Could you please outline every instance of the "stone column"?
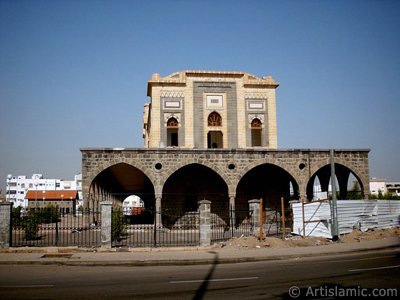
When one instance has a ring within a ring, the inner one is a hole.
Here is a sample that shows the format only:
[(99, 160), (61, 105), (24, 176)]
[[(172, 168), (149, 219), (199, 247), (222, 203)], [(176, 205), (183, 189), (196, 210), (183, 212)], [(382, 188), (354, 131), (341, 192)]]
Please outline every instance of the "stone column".
[(200, 216), (200, 246), (209, 246), (211, 243), (211, 210), (210, 212), (211, 205), (211, 201), (206, 200), (202, 200), (198, 202), (199, 206)]
[(0, 248), (7, 248), (11, 246), (10, 234), (11, 232), (11, 216), (12, 208), (13, 204), (8, 202), (4, 203), (0, 203)]
[(155, 204), (155, 222), (158, 228), (162, 227), (161, 209), (161, 205), (162, 197), (160, 195), (156, 195)]
[(249, 210), (251, 214), (251, 221), (253, 225), (253, 233), (255, 233), (255, 234), (259, 231), (260, 223), (260, 200), (258, 199), (253, 199), (248, 201), (249, 205)]
[(102, 201), (101, 203), (100, 201), (101, 209), (101, 237), (102, 247), (107, 248), (111, 248), (112, 236), (111, 237), (112, 223), (112, 201)]
[[(230, 225), (231, 227), (235, 227), (236, 223), (235, 210), (235, 197), (234, 195), (230, 195), (229, 197), (229, 201), (230, 217)], [(232, 229), (231, 232), (233, 232)]]

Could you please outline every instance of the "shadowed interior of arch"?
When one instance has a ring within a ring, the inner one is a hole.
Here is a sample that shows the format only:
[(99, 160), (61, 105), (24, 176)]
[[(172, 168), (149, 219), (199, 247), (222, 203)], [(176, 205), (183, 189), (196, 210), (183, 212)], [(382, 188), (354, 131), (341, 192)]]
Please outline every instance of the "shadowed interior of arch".
[(155, 201), (155, 194), (153, 185), (148, 177), (139, 169), (131, 165), (124, 163), (118, 163), (107, 168), (98, 174), (93, 180), (90, 188), (92, 201), (96, 202), (104, 200), (111, 200), (121, 202), (128, 196), (134, 194), (140, 197), (144, 201), (145, 209), (154, 209)]
[[(203, 200), (207, 200), (211, 201), (211, 211), (224, 211), (228, 213), (229, 209), (229, 205), (228, 188), (225, 182), (218, 173), (210, 168), (200, 164), (194, 163), (185, 166), (179, 169), (170, 176), (166, 181), (163, 188), (162, 209), (164, 211), (172, 209), (183, 213), (193, 211), (197, 211), (198, 205), (198, 201)], [(219, 216), (224, 219), (229, 220), (228, 214), (225, 216)]]
[(283, 197), (285, 202), (285, 206), (289, 208), (289, 201), (292, 199), (298, 199), (299, 192), (299, 188), (297, 183), (291, 175), (287, 171), (280, 167), (275, 165), (266, 163), (253, 168), (244, 175), (240, 181), (237, 188), (236, 205), (236, 209), (243, 209), (248, 207), (248, 200), (263, 198), (263, 205), (265, 209), (280, 210), (281, 206), (281, 198)]

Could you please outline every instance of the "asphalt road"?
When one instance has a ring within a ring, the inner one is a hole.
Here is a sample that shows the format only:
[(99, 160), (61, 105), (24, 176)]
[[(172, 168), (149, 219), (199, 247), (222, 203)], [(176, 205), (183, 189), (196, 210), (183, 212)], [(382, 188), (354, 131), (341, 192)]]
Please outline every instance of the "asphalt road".
[(396, 300), (400, 295), (400, 249), (364, 253), (273, 261), (232, 264), (219, 264), (217, 254), (213, 265), (131, 267), (84, 267), (29, 265), (0, 266), (0, 299), (94, 299), (105, 298), (116, 299), (121, 298), (130, 299), (294, 299), (312, 298), (317, 299), (334, 299), (345, 294), (358, 297), (380, 295), (390, 296)]

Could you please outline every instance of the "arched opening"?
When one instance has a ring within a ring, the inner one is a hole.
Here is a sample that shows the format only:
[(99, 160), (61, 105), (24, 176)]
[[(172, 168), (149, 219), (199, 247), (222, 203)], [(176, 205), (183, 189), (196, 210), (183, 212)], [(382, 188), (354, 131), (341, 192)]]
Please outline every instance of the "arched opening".
[[(198, 207), (198, 201), (203, 200), (207, 200), (211, 201), (211, 211), (224, 211), (228, 212), (229, 203), (228, 188), (224, 180), (213, 170), (203, 165), (194, 163), (184, 166), (171, 175), (166, 181), (164, 185), (162, 197), (162, 209), (163, 213), (169, 211), (179, 212), (182, 216), (193, 211), (197, 211)], [(165, 219), (163, 214), (163, 224)]]
[[(155, 194), (153, 185), (148, 177), (139, 169), (131, 165), (124, 163), (118, 163), (105, 169), (96, 176), (92, 182), (90, 188), (89, 202), (89, 207), (99, 208), (99, 202), (103, 200), (109, 200), (113, 201), (114, 205), (122, 207), (124, 201), (128, 196), (135, 195), (140, 198), (143, 202), (145, 210), (154, 211), (155, 201)], [(145, 222), (152, 223), (154, 218), (150, 214)]]
[(260, 119), (256, 118), (252, 120), (251, 125), (251, 143), (252, 147), (262, 146), (262, 124)]
[(266, 212), (273, 215), (281, 212), (281, 199), (283, 196), (284, 200), (285, 208), (289, 208), (289, 201), (295, 199), (299, 199), (299, 186), (295, 180), (287, 171), (280, 167), (272, 164), (263, 164), (253, 168), (244, 175), (237, 186), (236, 203), (236, 217), (240, 219), (239, 214), (242, 211), (246, 211), (249, 206), (248, 201), (254, 199), (263, 199), (263, 206)]
[[(341, 164), (335, 163), (335, 180), (337, 195), (337, 199), (345, 200), (346, 199), (364, 199), (364, 187), (362, 182), (358, 176), (349, 168)], [(331, 170), (331, 165), (325, 165), (312, 175), (307, 185), (307, 198), (309, 201), (316, 200), (332, 199)]]
[(145, 209), (145, 205), (143, 199), (142, 199), (137, 195), (133, 194), (125, 198), (122, 204), (123, 213), (126, 221), (130, 224), (137, 224), (152, 223), (148, 216), (149, 215), (149, 211)]
[(172, 117), (168, 119), (167, 124), (167, 146), (178, 146), (178, 130), (179, 124), (176, 118)]
[(208, 126), (213, 127), (221, 127), (222, 125), (222, 119), (219, 113), (215, 112), (210, 113), (208, 117)]

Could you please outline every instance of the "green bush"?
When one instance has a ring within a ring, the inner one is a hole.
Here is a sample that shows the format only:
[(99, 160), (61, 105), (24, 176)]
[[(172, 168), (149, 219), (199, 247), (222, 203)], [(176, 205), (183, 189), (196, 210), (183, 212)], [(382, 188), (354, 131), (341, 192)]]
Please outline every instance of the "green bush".
[(14, 226), (18, 226), (21, 222), (22, 219), (21, 214), (22, 207), (19, 206), (12, 209), (12, 223)]
[(369, 195), (369, 199), (388, 200), (400, 200), (400, 196), (394, 195), (390, 193), (387, 193), (383, 194), (379, 189), (378, 194), (379, 195), (371, 194)]
[(31, 216), (28, 217), (25, 224), (25, 235), (27, 240), (34, 240), (38, 238), (38, 224), (33, 214), (33, 217)]
[(31, 209), (29, 212), (29, 216), (33, 216), (38, 224), (44, 223), (47, 224), (51, 223), (55, 223), (60, 221), (60, 212), (58, 206), (55, 206), (51, 205), (43, 208), (39, 208)]
[(125, 220), (122, 209), (113, 209), (112, 214), (112, 220), (111, 224), (112, 228), (111, 227), (112, 235), (112, 241), (117, 241), (127, 234)]

